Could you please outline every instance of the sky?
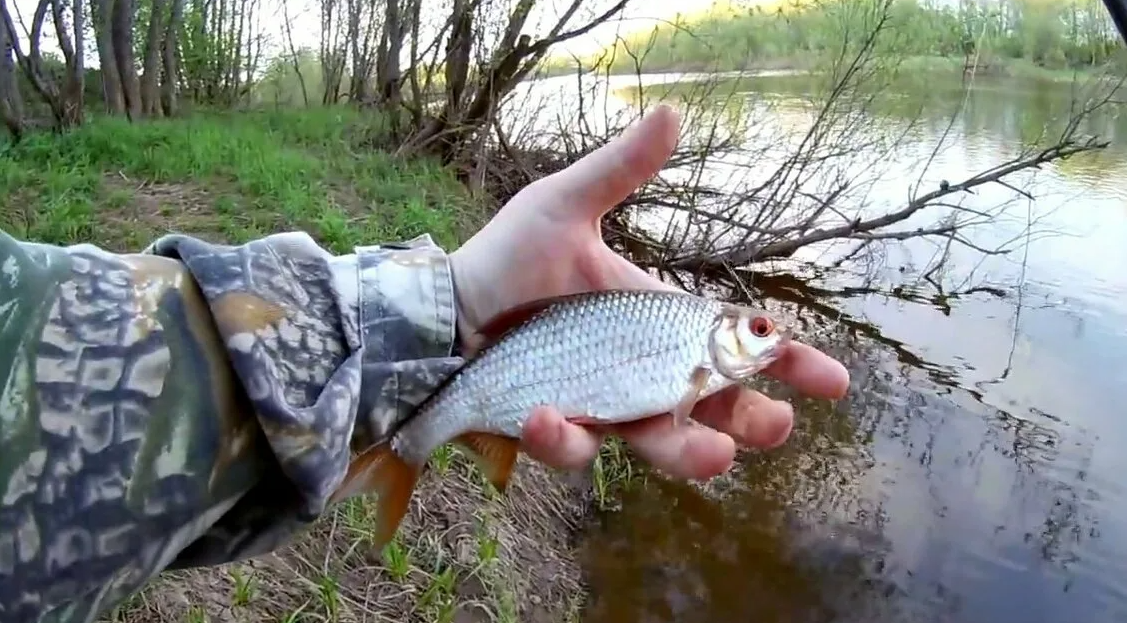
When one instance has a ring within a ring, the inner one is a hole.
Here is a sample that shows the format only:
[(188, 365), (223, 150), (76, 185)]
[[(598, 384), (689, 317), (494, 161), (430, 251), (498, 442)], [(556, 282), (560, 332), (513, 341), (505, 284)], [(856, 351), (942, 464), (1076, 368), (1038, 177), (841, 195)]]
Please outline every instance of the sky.
[[(676, 18), (678, 13), (689, 14), (703, 11), (715, 4), (739, 6), (757, 4), (759, 0), (640, 0), (631, 0), (618, 19), (606, 23), (554, 50), (581, 55), (593, 53), (614, 41), (616, 34), (625, 34), (632, 31), (651, 28), (655, 25)], [(287, 0), (285, 12), (281, 0), (261, 0), (259, 17), (261, 30), (269, 42), (269, 49), (275, 52), (285, 49), (285, 32), (283, 15), (288, 12), (296, 48), (306, 46), (317, 49), (320, 39), (319, 0)], [(572, 0), (538, 0), (534, 13), (525, 29), (531, 35), (544, 33)], [(574, 27), (587, 22), (584, 18), (604, 11), (614, 4), (614, 0), (585, 0), (569, 24)], [(9, 0), (9, 7), (14, 6), (13, 17), (18, 20), (22, 17), (26, 28), (30, 31), (30, 20), (38, 0)], [(43, 52), (58, 52), (58, 46), (53, 35), (53, 28), (46, 28), (42, 45)], [(92, 41), (87, 46), (88, 68), (97, 66), (96, 51)], [(424, 0), (424, 5), (440, 10), (450, 3)], [(503, 0), (496, 4), (513, 5), (515, 1)], [(26, 37), (22, 48), (27, 51)]]

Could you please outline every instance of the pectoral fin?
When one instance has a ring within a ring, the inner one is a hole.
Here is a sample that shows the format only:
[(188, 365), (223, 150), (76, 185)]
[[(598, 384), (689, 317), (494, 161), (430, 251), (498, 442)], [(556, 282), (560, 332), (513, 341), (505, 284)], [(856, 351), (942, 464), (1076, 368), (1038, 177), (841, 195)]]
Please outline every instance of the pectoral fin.
[(499, 492), (504, 492), (507, 487), (519, 450), (519, 439), (485, 433), (469, 432), (461, 435), (454, 439), (454, 443), (471, 455), (477, 465), (484, 472), (486, 477)]
[(675, 427), (687, 424), (690, 417), (691, 413), (701, 394), (707, 385), (711, 375), (711, 371), (706, 368), (698, 367), (691, 374), (689, 387), (686, 392), (672, 412)]

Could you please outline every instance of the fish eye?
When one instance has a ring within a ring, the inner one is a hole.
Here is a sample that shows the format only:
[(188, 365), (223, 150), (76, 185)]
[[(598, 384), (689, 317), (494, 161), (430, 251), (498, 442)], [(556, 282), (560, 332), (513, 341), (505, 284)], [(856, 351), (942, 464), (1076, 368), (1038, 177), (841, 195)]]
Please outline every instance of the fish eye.
[(764, 338), (770, 335), (774, 330), (774, 324), (771, 319), (763, 316), (757, 316), (751, 320), (750, 327), (752, 334), (760, 338)]

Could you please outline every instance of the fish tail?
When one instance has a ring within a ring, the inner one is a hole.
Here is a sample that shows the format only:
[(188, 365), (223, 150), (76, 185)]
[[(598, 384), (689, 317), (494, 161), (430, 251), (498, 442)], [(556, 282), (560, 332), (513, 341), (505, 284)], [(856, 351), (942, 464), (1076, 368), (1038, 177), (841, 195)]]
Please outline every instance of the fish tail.
[(457, 446), (467, 452), (492, 485), (500, 492), (504, 493), (507, 488), (519, 451), (519, 439), (487, 433), (473, 432), (468, 432), (460, 435), (453, 440)]
[(423, 468), (406, 463), (386, 442), (366, 450), (350, 463), (345, 479), (333, 496), (333, 502), (360, 494), (374, 492), (378, 495), (375, 532), (373, 539), (376, 551), (380, 551), (394, 536), (407, 510)]

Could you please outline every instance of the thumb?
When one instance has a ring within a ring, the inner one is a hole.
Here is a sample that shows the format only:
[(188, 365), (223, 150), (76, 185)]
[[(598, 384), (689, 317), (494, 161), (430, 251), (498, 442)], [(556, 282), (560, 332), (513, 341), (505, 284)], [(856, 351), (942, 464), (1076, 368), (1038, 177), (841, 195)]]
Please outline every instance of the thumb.
[(671, 156), (678, 140), (679, 114), (670, 106), (662, 104), (634, 124), (621, 134), (565, 169), (544, 180), (548, 192), (567, 199), (555, 204), (564, 209), (578, 207), (586, 212), (583, 216), (595, 220), (625, 199), (636, 189), (659, 172)]

